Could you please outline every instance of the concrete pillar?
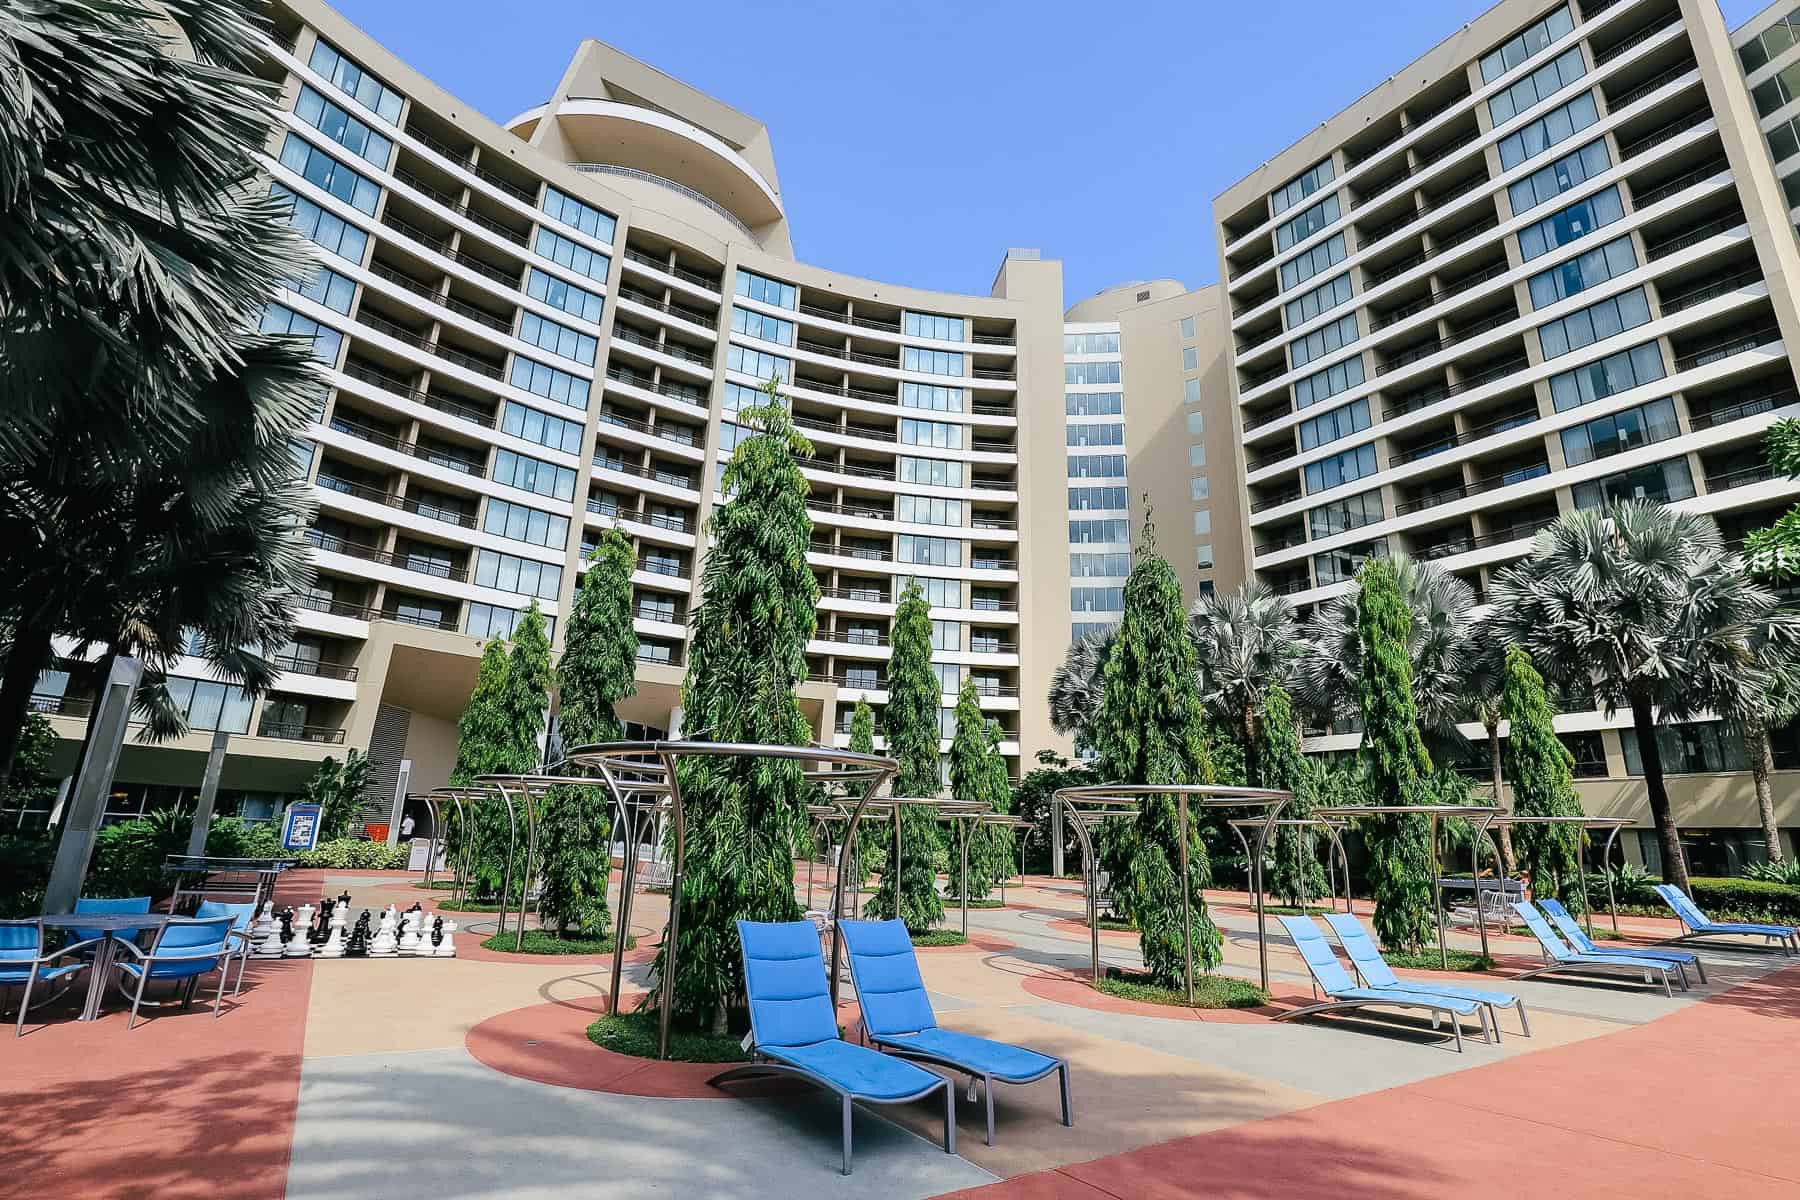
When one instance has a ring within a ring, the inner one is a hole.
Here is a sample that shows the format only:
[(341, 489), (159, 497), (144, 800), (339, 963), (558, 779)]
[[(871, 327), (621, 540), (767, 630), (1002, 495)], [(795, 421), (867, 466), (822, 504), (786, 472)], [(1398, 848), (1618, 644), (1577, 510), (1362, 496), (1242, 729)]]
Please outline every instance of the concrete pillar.
[(187, 850), (190, 856), (203, 856), (231, 733), (222, 729), (215, 732), (206, 765)]
[(143, 669), (142, 661), (125, 654), (115, 657), (91, 715), (88, 742), (76, 776), (44, 902), (44, 913), (71, 912), (81, 889), (129, 723), (130, 714)]

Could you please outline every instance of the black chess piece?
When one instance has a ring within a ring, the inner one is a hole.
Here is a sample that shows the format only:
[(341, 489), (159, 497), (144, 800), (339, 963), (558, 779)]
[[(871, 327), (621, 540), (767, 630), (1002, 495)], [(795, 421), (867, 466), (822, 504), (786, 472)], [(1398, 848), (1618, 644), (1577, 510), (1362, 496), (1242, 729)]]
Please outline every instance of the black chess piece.
[(338, 896), (338, 903), (348, 911), (352, 901), (350, 894), (347, 889)]
[(354, 926), (346, 947), (346, 957), (368, 957), (368, 951), (370, 914), (368, 910), (364, 910)]
[(295, 909), (288, 907), (282, 910), (280, 914), (281, 938), (284, 947), (291, 941), (295, 914)]
[(329, 937), (330, 923), (335, 901), (327, 896), (320, 899), (318, 915), (315, 925), (309, 932), (309, 942), (315, 946), (324, 944)]
[(443, 926), (443, 919), (440, 915), (433, 920), (430, 936), (431, 945), (435, 948), (440, 946), (444, 937)]

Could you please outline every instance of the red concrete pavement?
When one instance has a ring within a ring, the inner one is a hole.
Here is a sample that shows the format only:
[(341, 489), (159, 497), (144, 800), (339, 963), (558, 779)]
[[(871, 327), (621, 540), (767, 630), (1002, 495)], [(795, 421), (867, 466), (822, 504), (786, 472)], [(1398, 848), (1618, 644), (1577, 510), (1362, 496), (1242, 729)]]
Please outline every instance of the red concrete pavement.
[[(1800, 1043), (1793, 1034), (1800, 1016), (1800, 968), (1789, 968), (1642, 1026), (1393, 1089), (952, 1194), (958, 1200), (1156, 1200), (1192, 1196), (1395, 1200), (1535, 1196), (1800, 1197), (1800, 1142), (1789, 1097), (1800, 1072)], [(1083, 1120), (1104, 1120), (1106, 1115), (1089, 1110)]]

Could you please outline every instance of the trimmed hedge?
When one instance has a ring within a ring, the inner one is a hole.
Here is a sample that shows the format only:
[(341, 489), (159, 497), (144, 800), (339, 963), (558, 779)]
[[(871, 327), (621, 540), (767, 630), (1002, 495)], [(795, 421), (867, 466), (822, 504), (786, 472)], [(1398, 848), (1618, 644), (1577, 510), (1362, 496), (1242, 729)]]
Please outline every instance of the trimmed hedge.
[(1734, 877), (1692, 877), (1690, 894), (1697, 906), (1715, 920), (1728, 921), (1776, 922), (1784, 924), (1800, 924), (1800, 886), (1789, 885)]
[(322, 842), (313, 850), (299, 853), (294, 856), (299, 867), (308, 868), (377, 870), (402, 869), (407, 867), (410, 856), (410, 843), (400, 843), (392, 847), (365, 839), (345, 837)]

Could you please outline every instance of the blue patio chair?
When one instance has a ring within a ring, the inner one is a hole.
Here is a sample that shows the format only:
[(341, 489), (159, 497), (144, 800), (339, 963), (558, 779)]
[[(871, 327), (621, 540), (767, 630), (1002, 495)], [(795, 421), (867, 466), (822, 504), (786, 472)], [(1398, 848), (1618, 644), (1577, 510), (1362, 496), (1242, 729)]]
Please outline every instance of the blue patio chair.
[(1680, 964), (1632, 955), (1595, 955), (1578, 953), (1562, 942), (1537, 908), (1529, 901), (1514, 903), (1513, 908), (1537, 939), (1547, 961), (1545, 965), (1524, 972), (1514, 977), (1520, 980), (1553, 973), (1590, 970), (1627, 969), (1643, 976), (1645, 982), (1653, 982), (1659, 973), (1667, 996), (1672, 996), (1670, 973), (1678, 973), (1685, 991), (1689, 985)]
[(1600, 956), (1645, 958), (1678, 964), (1683, 970), (1690, 965), (1696, 968), (1701, 984), (1707, 982), (1704, 964), (1694, 952), (1633, 947), (1608, 947), (1595, 944), (1561, 902), (1553, 897), (1538, 899), (1537, 903), (1577, 953)]
[(709, 1082), (714, 1087), (738, 1080), (784, 1075), (798, 1077), (831, 1091), (841, 1098), (843, 1175), (852, 1171), (852, 1101), (894, 1105), (921, 1099), (941, 1088), (945, 1095), (944, 1149), (955, 1154), (955, 1091), (952, 1080), (895, 1057), (842, 1040), (828, 989), (817, 929), (809, 922), (762, 923), (737, 921), (744, 965), (755, 1061), (714, 1076)]
[[(100, 898), (80, 897), (75, 901), (74, 912), (100, 914), (148, 914), (152, 899), (147, 896), (122, 898)], [(106, 930), (76, 927), (69, 932), (72, 940), (78, 942), (97, 942), (108, 935)], [(135, 941), (141, 931), (139, 927), (112, 930), (110, 936), (126, 941)]]
[(1655, 890), (1674, 911), (1686, 930), (1677, 941), (1724, 936), (1760, 936), (1781, 946), (1784, 953), (1790, 955), (1800, 951), (1800, 931), (1793, 927), (1759, 923), (1719, 923), (1709, 919), (1679, 887), (1667, 883), (1656, 885)]
[(253, 945), (248, 929), (256, 917), (257, 907), (256, 902), (230, 903), (206, 900), (197, 905), (196, 917), (203, 919), (226, 917), (231, 919), (230, 938), (237, 943), (233, 955), (238, 961), (237, 982), (233, 989), (233, 996), (240, 995), (244, 971)]
[(1437, 984), (1403, 979), (1395, 974), (1362, 924), (1353, 913), (1326, 913), (1324, 918), (1365, 984), (1373, 988), (1398, 990), (1470, 1000), (1486, 1006), (1496, 1041), (1499, 1037), (1497, 1013), (1500, 1008), (1514, 1008), (1519, 1016), (1523, 1035), (1531, 1036), (1525, 1007), (1520, 998), (1513, 994), (1457, 985)]
[(1375, 1007), (1390, 1007), (1431, 1011), (1433, 1028), (1437, 1028), (1442, 1017), (1449, 1016), (1458, 1052), (1464, 1050), (1460, 1017), (1475, 1015), (1480, 1023), (1484, 1042), (1489, 1041), (1486, 1007), (1477, 1001), (1392, 988), (1359, 988), (1337, 959), (1325, 937), (1309, 918), (1282, 916), (1277, 918), (1299, 949), (1312, 977), (1316, 993), (1322, 991), (1328, 1000), (1279, 1014), (1275, 1020), (1285, 1020), (1330, 1011)]
[[(92, 940), (77, 941), (46, 955), (45, 950), (44, 928), (40, 918), (0, 921), (0, 988), (18, 988), (21, 992), (14, 1037), (21, 1036), (33, 989), (38, 982), (49, 984), (70, 979), (76, 973), (92, 965), (84, 960), (51, 967), (55, 960), (82, 952), (97, 943)], [(65, 981), (64, 987), (45, 1000), (60, 994), (67, 986)]]
[(130, 941), (120, 940), (118, 949), (128, 952), (136, 961), (120, 960), (114, 963), (125, 978), (137, 982), (127, 1029), (133, 1029), (146, 985), (152, 980), (180, 981), (191, 999), (192, 985), (200, 977), (216, 970), (220, 976), (213, 1016), (219, 1016), (232, 951), (230, 941), (231, 917), (203, 919), (173, 918), (163, 925), (148, 952)]
[(979, 1078), (986, 1098), (987, 1144), (994, 1144), (993, 1082), (1025, 1085), (1059, 1071), (1064, 1126), (1073, 1126), (1067, 1061), (1023, 1047), (939, 1028), (922, 980), (910, 936), (902, 920), (840, 922), (861, 1010), (865, 1035), (874, 1045), (890, 1053), (963, 1071), (970, 1076), (969, 1101)]

